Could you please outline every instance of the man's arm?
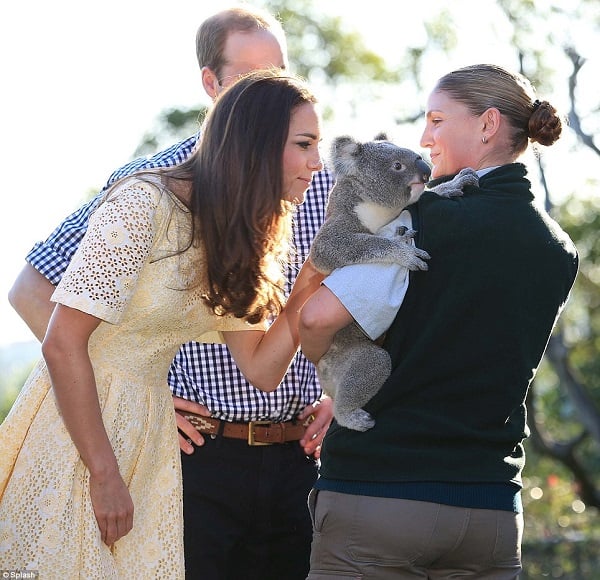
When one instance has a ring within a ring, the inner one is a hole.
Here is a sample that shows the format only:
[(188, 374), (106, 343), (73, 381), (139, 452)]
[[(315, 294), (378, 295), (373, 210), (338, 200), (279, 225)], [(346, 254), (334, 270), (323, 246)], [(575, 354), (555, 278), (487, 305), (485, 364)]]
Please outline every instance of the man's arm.
[(138, 170), (143, 169), (173, 166), (187, 159), (193, 150), (197, 141), (197, 134), (156, 154), (150, 158), (137, 158), (114, 172), (107, 183), (97, 196), (83, 205), (64, 220), (43, 244), (38, 244), (28, 255), (26, 265), (18, 276), (8, 294), (9, 302), (39, 341), (43, 340), (54, 306), (49, 300), (54, 290), (54, 285), (31, 264), (40, 264), (49, 257), (55, 265), (47, 271), (42, 267), (47, 276), (57, 284), (65, 270), (86, 231), (90, 214), (96, 207), (107, 189), (113, 182)]
[(49, 321), (55, 305), (49, 300), (55, 288), (51, 283), (30, 264), (26, 263), (16, 279), (8, 294), (8, 299), (10, 304), (24, 321), (39, 341), (41, 342), (45, 336)]

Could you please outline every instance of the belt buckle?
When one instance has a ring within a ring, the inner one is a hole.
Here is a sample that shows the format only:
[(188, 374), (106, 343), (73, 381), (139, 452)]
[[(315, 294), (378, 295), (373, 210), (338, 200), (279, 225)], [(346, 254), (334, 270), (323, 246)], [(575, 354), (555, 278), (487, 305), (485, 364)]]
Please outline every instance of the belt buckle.
[(259, 442), (254, 439), (255, 435), (254, 430), (255, 426), (262, 426), (271, 425), (273, 421), (265, 420), (259, 420), (255, 421), (250, 421), (248, 424), (248, 446), (266, 446), (274, 444), (270, 442)]

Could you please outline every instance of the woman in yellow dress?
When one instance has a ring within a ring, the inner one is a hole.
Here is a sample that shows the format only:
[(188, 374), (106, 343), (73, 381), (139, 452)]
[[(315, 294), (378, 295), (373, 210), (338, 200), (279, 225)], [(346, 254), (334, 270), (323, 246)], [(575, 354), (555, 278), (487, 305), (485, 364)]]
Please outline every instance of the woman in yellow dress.
[(313, 173), (322, 167), (319, 151), (320, 123), (315, 97), (300, 80), (272, 71), (246, 75), (220, 96), (204, 124), (202, 138), (193, 156), (182, 165), (167, 169), (141, 172), (116, 183), (92, 217), (87, 234), (52, 298), (57, 303), (42, 347), (44, 359), (31, 374), (0, 430), (0, 569), (37, 570), (41, 578), (184, 578), (180, 457), (174, 412), (166, 376), (179, 345), (187, 341), (226, 342), (247, 380), (263, 390), (275, 390), (298, 347), (297, 317), (301, 305), (318, 286), (321, 278), (308, 264), (303, 267), (284, 308), (282, 266), (289, 258), (289, 235), (293, 204), (302, 203)]

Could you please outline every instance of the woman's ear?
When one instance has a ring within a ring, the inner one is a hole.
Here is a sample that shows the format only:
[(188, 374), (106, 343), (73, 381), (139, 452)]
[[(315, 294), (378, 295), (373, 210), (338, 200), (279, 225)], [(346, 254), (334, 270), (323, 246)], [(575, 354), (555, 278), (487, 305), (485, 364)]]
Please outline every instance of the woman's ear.
[(482, 139), (486, 142), (491, 137), (495, 135), (499, 129), (501, 120), (501, 114), (499, 110), (495, 107), (491, 107), (485, 111), (480, 117), (482, 121)]

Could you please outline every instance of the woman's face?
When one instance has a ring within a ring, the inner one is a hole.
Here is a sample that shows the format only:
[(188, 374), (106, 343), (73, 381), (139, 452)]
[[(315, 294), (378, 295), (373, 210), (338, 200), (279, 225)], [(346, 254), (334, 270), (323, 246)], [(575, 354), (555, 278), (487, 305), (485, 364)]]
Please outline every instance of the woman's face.
[(313, 103), (305, 103), (298, 106), (292, 111), (288, 135), (283, 154), (283, 182), (284, 186), (283, 199), (299, 205), (304, 201), (306, 192), (312, 180), (313, 173), (323, 168), (319, 148), (321, 139), (320, 124), (320, 118)]
[(432, 166), (432, 178), (455, 174), (464, 168), (469, 167), (479, 170), (483, 155), (482, 143), (481, 143), (483, 123), (482, 117), (473, 115), (465, 105), (451, 98), (447, 93), (440, 91), (434, 91), (430, 96), (427, 103), (426, 126), (421, 138), (420, 145), (429, 149)]

